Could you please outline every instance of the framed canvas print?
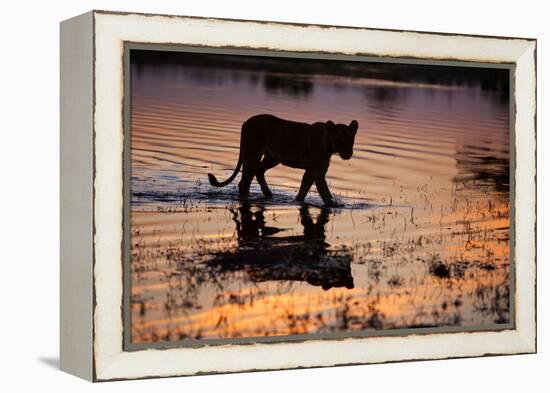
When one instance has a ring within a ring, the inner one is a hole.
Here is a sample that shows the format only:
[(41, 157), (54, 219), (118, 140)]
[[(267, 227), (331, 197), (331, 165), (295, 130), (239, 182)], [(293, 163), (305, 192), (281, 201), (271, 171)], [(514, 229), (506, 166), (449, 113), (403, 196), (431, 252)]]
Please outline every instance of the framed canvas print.
[(61, 23), (61, 368), (67, 372), (95, 381), (511, 354), (536, 352), (536, 166), (536, 43), (534, 39), (480, 36), (94, 11)]

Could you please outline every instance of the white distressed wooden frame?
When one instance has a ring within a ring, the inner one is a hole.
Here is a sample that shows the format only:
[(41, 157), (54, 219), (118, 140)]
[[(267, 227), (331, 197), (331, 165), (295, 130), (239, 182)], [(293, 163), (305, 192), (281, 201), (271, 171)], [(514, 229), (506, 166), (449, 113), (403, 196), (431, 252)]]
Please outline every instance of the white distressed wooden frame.
[[(61, 369), (91, 381), (307, 367), (506, 354), (531, 353), (536, 352), (536, 157), (536, 41), (532, 39), (502, 38), (291, 24), (92, 11), (61, 23), (61, 355)], [(336, 340), (311, 340), (301, 343), (280, 343), (218, 346), (197, 348), (151, 349), (123, 352), (123, 325), (121, 309), (123, 297), (122, 233), (123, 205), (123, 61), (124, 42), (132, 42), (194, 46), (249, 48), (286, 51), (378, 56), (393, 58), (414, 58), (515, 64), (515, 147), (516, 159), (515, 182), (515, 329), (496, 332), (478, 332), (359, 338)]]

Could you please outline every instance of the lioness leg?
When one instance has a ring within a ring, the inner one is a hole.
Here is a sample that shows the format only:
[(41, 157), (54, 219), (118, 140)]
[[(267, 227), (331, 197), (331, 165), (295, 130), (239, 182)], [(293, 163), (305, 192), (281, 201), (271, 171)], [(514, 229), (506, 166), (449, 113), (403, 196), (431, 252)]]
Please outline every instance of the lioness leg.
[(250, 185), (253, 179), (256, 174), (257, 169), (260, 163), (261, 153), (254, 152), (245, 155), (245, 159), (243, 160), (243, 164), (241, 180), (238, 185), (239, 191), (239, 197), (244, 198), (248, 198), (249, 194)]
[(239, 191), (239, 197), (242, 198), (246, 198), (250, 195), (249, 194), (250, 185), (254, 177), (254, 172), (248, 171), (243, 171), (241, 178), (241, 180), (238, 185)]
[(330, 206), (334, 205), (334, 201), (332, 195), (326, 182), (326, 180), (324, 174), (320, 176), (319, 175), (315, 181), (317, 189), (325, 205)]
[(303, 176), (300, 188), (298, 193), (296, 197), (296, 201), (301, 202), (303, 202), (305, 197), (307, 194), (313, 183), (314, 179), (314, 177), (311, 171), (312, 170), (306, 170)]
[(265, 178), (265, 172), (270, 169), (278, 165), (279, 161), (271, 157), (266, 155), (261, 162), (256, 172), (256, 176), (257, 180), (261, 187), (264, 196), (268, 198), (272, 197), (272, 193), (269, 188)]

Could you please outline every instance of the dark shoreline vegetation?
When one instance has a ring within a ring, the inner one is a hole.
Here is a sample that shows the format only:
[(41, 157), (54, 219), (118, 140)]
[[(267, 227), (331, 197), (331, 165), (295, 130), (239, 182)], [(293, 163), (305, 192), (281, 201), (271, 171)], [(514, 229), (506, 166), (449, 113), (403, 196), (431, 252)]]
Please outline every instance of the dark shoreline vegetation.
[(311, 77), (318, 75), (341, 76), (352, 78), (370, 78), (395, 82), (431, 84), (449, 86), (479, 86), (482, 90), (501, 93), (503, 99), (507, 99), (509, 91), (509, 69), (454, 66), (401, 64), (330, 60), (265, 57), (242, 55), (201, 54), (193, 53), (145, 50), (131, 50), (131, 62), (138, 75), (143, 66), (164, 67), (169, 74), (171, 67), (175, 69), (179, 66), (193, 67), (194, 76), (199, 79), (216, 79), (215, 69), (229, 71), (233, 70), (246, 71), (255, 71), (249, 75), (250, 83), (255, 84), (259, 82), (259, 76), (263, 71), (270, 74), (263, 77), (263, 84), (267, 90), (281, 90), (293, 94), (309, 94), (314, 87)]

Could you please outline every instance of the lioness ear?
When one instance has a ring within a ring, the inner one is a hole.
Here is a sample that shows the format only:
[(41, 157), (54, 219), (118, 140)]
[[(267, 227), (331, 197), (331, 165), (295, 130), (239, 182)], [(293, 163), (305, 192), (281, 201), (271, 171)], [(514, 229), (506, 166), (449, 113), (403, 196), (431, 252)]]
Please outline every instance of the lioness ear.
[(358, 127), (358, 122), (356, 120), (352, 120), (350, 124), (349, 123), (349, 127), (354, 131), (357, 131)]
[(333, 121), (330, 120), (325, 123), (325, 124), (330, 135), (334, 134), (335, 126), (335, 125)]

